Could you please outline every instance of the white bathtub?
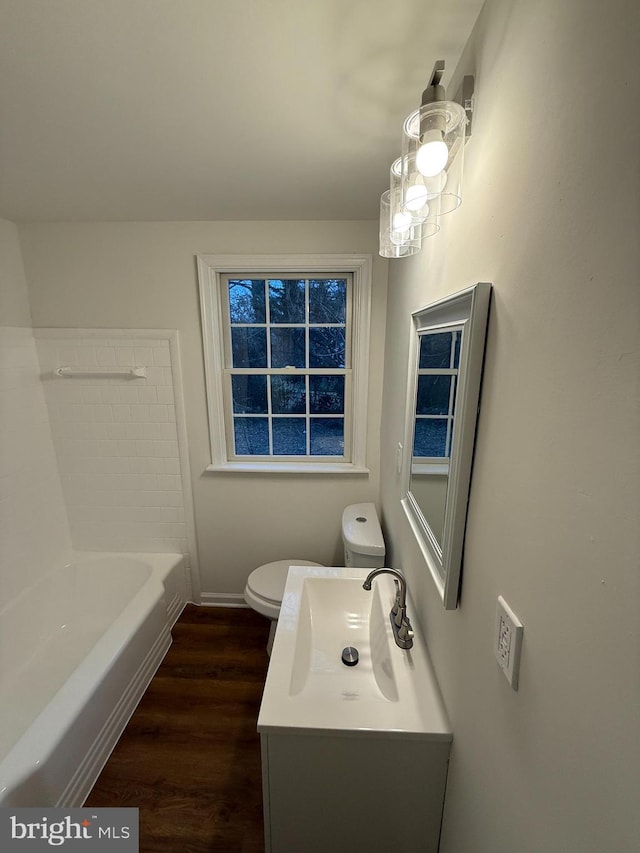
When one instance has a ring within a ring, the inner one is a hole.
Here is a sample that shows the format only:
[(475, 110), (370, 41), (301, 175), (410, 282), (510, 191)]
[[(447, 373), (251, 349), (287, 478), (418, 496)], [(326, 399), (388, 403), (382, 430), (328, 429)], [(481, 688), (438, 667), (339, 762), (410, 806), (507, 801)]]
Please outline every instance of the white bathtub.
[(185, 576), (182, 556), (170, 554), (106, 554), (87, 553), (74, 555), (72, 562), (53, 570), (0, 612), (0, 806), (81, 806), (171, 643), (170, 630), (185, 604)]

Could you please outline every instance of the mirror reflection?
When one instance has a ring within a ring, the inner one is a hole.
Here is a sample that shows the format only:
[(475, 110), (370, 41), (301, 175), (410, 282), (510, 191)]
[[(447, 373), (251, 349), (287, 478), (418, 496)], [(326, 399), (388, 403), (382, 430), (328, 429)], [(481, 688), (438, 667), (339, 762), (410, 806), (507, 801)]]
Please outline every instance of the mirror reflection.
[(415, 414), (410, 489), (438, 544), (442, 549), (445, 511), (453, 437), (456, 394), (458, 383), (462, 330), (462, 326), (435, 331), (430, 331), (419, 334), (419, 345), (415, 404)]

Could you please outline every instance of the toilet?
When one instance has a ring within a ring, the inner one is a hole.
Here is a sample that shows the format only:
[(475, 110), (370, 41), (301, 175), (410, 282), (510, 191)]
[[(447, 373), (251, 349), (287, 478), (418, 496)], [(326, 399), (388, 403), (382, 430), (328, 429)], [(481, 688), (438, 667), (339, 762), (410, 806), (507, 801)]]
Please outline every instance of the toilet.
[[(373, 503), (359, 503), (346, 506), (342, 516), (342, 536), (344, 551), (344, 565), (350, 567), (375, 568), (384, 567), (385, 547), (379, 520)], [(270, 655), (283, 596), (289, 567), (293, 565), (312, 566), (321, 566), (322, 564), (298, 558), (290, 558), (264, 564), (252, 571), (248, 579), (244, 592), (245, 602), (254, 610), (272, 620), (266, 652)]]

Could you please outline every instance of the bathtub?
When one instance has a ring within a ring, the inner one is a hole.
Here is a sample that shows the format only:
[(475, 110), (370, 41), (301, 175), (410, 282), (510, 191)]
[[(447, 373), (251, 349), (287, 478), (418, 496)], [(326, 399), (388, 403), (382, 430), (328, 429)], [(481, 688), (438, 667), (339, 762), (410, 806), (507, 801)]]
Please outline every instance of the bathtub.
[(77, 553), (68, 564), (53, 568), (44, 578), (0, 611), (0, 806), (56, 806), (73, 807), (82, 805), (171, 643), (170, 631), (185, 604), (185, 571), (181, 554), (115, 554)]

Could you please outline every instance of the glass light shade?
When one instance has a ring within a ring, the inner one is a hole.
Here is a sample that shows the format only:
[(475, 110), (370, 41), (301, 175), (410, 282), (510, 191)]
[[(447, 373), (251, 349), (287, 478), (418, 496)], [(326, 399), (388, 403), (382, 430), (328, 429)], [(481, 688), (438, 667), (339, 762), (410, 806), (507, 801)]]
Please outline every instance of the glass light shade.
[(389, 189), (382, 194), (380, 202), (380, 217), (379, 254), (384, 257), (391, 258), (407, 257), (420, 252), (422, 235), (420, 226), (413, 223), (410, 217), (399, 206), (400, 196), (398, 188), (396, 191)]
[(436, 215), (443, 215), (456, 209), (462, 203), (462, 174), (465, 131), (467, 120), (463, 107), (455, 102), (441, 101), (423, 105), (407, 117), (403, 127), (401, 196), (403, 205), (410, 205), (413, 199), (425, 195), (421, 187), (425, 187), (428, 200), (438, 198)]
[(403, 170), (407, 167), (402, 157), (398, 158), (392, 165), (390, 171), (390, 191), (397, 207), (403, 217), (410, 217), (414, 226), (420, 226), (423, 240), (437, 233), (439, 229), (438, 218), (438, 203), (432, 204), (430, 199), (434, 198), (434, 193), (430, 196), (426, 186), (417, 183), (403, 196)]

